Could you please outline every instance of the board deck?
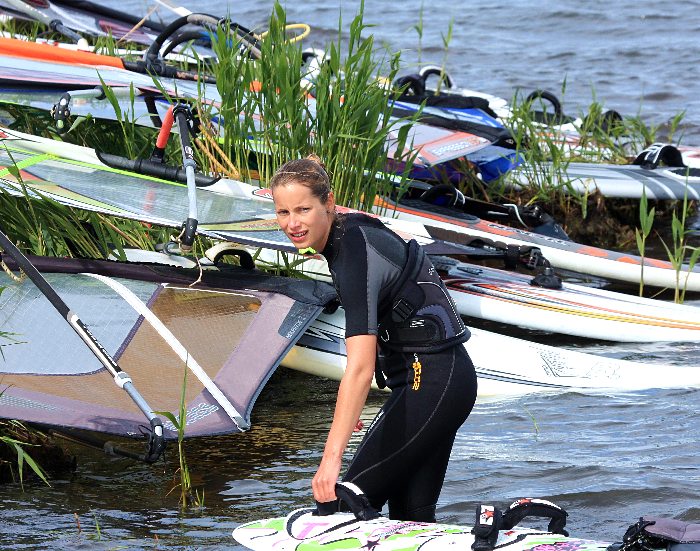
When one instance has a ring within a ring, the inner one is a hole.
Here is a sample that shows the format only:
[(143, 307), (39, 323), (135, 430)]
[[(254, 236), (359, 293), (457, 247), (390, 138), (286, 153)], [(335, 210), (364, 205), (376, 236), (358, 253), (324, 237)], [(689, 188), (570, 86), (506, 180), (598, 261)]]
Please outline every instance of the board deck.
[(462, 263), (452, 267), (443, 278), (461, 315), (543, 331), (582, 337), (620, 342), (700, 341), (700, 308), (563, 282), (561, 289), (550, 289), (531, 284), (534, 275), (525, 274)]
[[(359, 521), (350, 513), (338, 513), (328, 516), (314, 516), (311, 510), (298, 510), (285, 517), (252, 522), (241, 525), (233, 531), (233, 538), (246, 548), (256, 551), (315, 551), (339, 549), (370, 549), (380, 551), (443, 551), (449, 549), (469, 550), (474, 540), (470, 527), (455, 525), (397, 521), (381, 517), (368, 521)], [(513, 551), (604, 551), (611, 543), (563, 536), (535, 529), (517, 528), (500, 532), (495, 548)]]
[(598, 192), (607, 197), (639, 199), (645, 194), (648, 199), (667, 200), (682, 200), (687, 196), (688, 200), (700, 200), (700, 169), (684, 167), (669, 168), (659, 167), (653, 169), (635, 165), (622, 165), (570, 162), (560, 171), (548, 165), (542, 167), (522, 166), (514, 171), (508, 180), (514, 188), (518, 188), (531, 182), (562, 187), (563, 191), (571, 191), (583, 194)]

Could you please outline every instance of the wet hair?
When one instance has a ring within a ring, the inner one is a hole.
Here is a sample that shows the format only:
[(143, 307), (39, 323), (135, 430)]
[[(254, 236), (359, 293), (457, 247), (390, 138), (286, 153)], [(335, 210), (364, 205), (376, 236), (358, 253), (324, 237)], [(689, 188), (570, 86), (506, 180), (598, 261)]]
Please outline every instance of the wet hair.
[(272, 177), (269, 184), (270, 189), (274, 192), (277, 187), (298, 183), (307, 187), (311, 190), (313, 196), (317, 197), (323, 204), (327, 201), (331, 191), (330, 180), (323, 164), (318, 156), (311, 154), (305, 158), (292, 160), (280, 167)]

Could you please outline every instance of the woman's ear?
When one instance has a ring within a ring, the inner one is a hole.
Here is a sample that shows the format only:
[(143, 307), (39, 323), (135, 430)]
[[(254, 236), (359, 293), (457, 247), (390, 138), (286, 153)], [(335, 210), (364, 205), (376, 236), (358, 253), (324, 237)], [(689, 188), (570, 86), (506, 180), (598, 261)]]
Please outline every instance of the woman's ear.
[(331, 191), (328, 196), (326, 203), (326, 209), (329, 214), (334, 212), (335, 210), (335, 200), (333, 192)]

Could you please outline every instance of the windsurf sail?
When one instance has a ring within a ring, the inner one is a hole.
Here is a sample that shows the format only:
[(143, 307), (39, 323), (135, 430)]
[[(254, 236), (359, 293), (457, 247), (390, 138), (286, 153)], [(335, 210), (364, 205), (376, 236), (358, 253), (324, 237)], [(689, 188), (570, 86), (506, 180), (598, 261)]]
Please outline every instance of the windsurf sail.
[(132, 380), (127, 373), (123, 371), (111, 355), (77, 315), (61, 298), (35, 267), (0, 229), (0, 246), (16, 263), (48, 301), (87, 346), (106, 371), (112, 376), (116, 386), (123, 390), (146, 418), (149, 422), (150, 428), (141, 432), (148, 437), (147, 451), (141, 457), (148, 462), (154, 462), (159, 458), (165, 446), (162, 421), (135, 387)]
[[(153, 412), (171, 412), (177, 417), (183, 395), (187, 414), (185, 436), (192, 437), (245, 431), (250, 425), (251, 411), (256, 398), (283, 357), (329, 301), (336, 297), (332, 286), (319, 282), (275, 277), (238, 267), (201, 274), (195, 269), (107, 261), (29, 257), (64, 302), (80, 314), (87, 328), (129, 376)], [(0, 416), (60, 428), (84, 429), (128, 437), (139, 437), (144, 433), (145, 416), (108, 375), (105, 368), (85, 346), (30, 279), (15, 280), (0, 271), (0, 328), (14, 337), (3, 349), (4, 359), (0, 359)], [(177, 430), (173, 423), (163, 421), (164, 439), (177, 439)], [(5, 254), (1, 259), (14, 271), (18, 265)]]
[(82, 32), (91, 37), (110, 36), (116, 39), (128, 38), (129, 41), (146, 45), (150, 45), (158, 34), (163, 30), (164, 26), (160, 21), (152, 18), (144, 18), (85, 0), (71, 0), (55, 1), (47, 0), (28, 2), (20, 0), (0, 0), (0, 12), (11, 16), (40, 22), (52, 28), (60, 25), (58, 30), (65, 36), (77, 42), (80, 37), (75, 37), (65, 30)]

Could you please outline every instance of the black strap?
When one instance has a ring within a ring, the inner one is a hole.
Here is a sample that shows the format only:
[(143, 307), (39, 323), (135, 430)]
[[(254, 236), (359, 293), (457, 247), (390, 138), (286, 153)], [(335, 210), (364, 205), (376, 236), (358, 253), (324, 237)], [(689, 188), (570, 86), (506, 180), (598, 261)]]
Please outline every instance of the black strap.
[(386, 379), (384, 375), (385, 359), (384, 353), (377, 346), (377, 353), (375, 363), (375, 381), (378, 388), (382, 389), (386, 388)]
[(639, 154), (633, 162), (634, 165), (638, 165), (645, 169), (654, 169), (663, 164), (669, 167), (684, 167), (686, 166), (683, 160), (682, 155), (678, 149), (674, 145), (659, 143), (653, 143)]
[(474, 526), (470, 532), (475, 536), (474, 541), (471, 547), (473, 551), (489, 551), (493, 550), (496, 544), (499, 532), (502, 526), (502, 514), (498, 508), (492, 505), (478, 504), (476, 508), (476, 516)]
[(506, 530), (514, 528), (526, 517), (543, 517), (551, 519), (548, 526), (548, 531), (552, 533), (568, 536), (568, 532), (564, 529), (566, 525), (566, 519), (568, 515), (562, 508), (551, 502), (541, 499), (524, 498), (513, 502), (503, 514), (502, 524), (502, 528)]
[(651, 551), (661, 549), (667, 549), (671, 551), (693, 551), (700, 546), (700, 525), (668, 518), (643, 516), (636, 523), (629, 526), (623, 537), (623, 541), (619, 548), (620, 551)]

